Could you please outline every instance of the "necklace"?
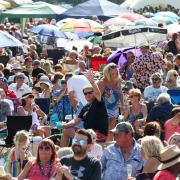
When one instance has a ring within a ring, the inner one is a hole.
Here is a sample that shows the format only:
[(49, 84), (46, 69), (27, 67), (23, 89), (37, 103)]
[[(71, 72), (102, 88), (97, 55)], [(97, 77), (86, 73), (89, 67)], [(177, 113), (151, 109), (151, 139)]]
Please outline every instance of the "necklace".
[[(43, 176), (45, 176), (50, 177), (50, 173), (52, 168), (52, 161), (49, 162), (46, 166), (47, 167), (43, 167), (43, 166), (41, 161), (38, 162), (39, 168)], [(46, 170), (47, 168), (47, 172)]]

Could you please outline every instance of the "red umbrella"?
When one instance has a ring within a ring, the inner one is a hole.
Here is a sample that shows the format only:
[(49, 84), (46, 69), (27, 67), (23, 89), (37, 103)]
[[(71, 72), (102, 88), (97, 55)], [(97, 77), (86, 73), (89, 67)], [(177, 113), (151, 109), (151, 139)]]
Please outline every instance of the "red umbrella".
[(126, 19), (132, 22), (142, 19), (146, 19), (147, 18), (142, 15), (135, 13), (126, 13), (121, 15), (118, 17)]

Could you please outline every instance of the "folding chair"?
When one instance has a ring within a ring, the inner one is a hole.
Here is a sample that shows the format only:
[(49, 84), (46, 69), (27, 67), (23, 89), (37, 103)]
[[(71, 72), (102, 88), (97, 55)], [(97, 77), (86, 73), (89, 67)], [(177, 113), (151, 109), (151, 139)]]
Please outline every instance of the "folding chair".
[(39, 98), (35, 99), (35, 102), (46, 115), (48, 115), (50, 110), (50, 105), (51, 101), (50, 103), (50, 98)]
[(17, 131), (24, 130), (29, 131), (31, 127), (32, 123), (32, 116), (7, 116), (7, 136), (5, 140), (5, 143), (2, 145), (0, 145), (2, 147), (12, 147), (13, 145), (13, 139)]

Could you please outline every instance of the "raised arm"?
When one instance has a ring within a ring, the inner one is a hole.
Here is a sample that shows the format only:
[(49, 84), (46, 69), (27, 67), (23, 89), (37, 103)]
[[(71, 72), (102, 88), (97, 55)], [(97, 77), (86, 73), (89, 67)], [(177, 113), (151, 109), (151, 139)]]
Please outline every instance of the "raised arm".
[(92, 72), (92, 70), (88, 70), (88, 71), (85, 75), (86, 78), (88, 79), (92, 86), (94, 91), (94, 95), (99, 102), (101, 102), (101, 93), (98, 86), (97, 85), (94, 80), (93, 70)]

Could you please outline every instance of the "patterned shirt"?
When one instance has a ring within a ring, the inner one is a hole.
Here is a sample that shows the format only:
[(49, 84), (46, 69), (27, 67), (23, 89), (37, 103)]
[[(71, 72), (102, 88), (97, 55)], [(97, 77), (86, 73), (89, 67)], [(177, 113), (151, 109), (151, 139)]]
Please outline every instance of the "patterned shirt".
[(166, 68), (166, 64), (159, 53), (147, 53), (140, 56), (139, 57), (132, 65), (132, 68), (134, 72), (133, 77), (136, 81), (137, 87), (143, 89), (148, 86), (150, 85), (150, 77), (153, 73), (158, 72), (162, 71), (161, 70)]
[(135, 142), (133, 149), (129, 157), (125, 160), (122, 154), (120, 147), (116, 144), (111, 145), (107, 147), (104, 151), (101, 159), (102, 167), (102, 173), (103, 175), (102, 180), (127, 180), (128, 175), (127, 174), (127, 165), (130, 164), (132, 165), (132, 174), (131, 176), (135, 177), (141, 171), (143, 167), (144, 162), (141, 156), (140, 151), (140, 146)]

